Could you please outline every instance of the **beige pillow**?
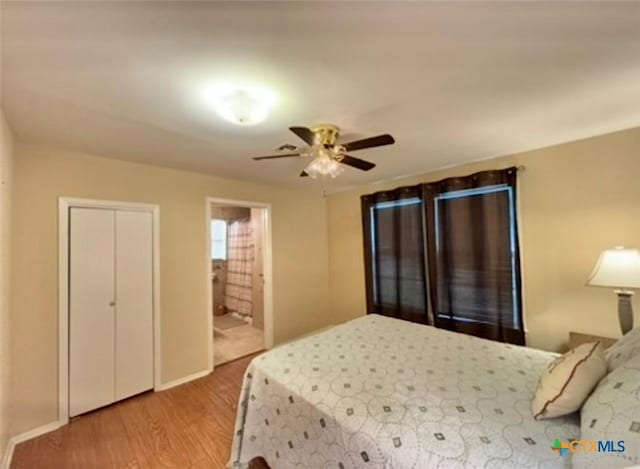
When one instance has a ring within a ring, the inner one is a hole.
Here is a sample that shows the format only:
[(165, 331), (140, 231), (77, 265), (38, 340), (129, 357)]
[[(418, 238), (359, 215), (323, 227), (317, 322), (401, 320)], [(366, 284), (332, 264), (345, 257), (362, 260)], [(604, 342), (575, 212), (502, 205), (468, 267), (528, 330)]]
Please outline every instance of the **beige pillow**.
[(601, 346), (599, 342), (583, 344), (571, 350), (554, 361), (541, 376), (538, 385), (532, 404), (532, 411), (535, 419), (553, 418), (571, 413), (579, 409), (597, 384), (607, 371), (607, 363)]

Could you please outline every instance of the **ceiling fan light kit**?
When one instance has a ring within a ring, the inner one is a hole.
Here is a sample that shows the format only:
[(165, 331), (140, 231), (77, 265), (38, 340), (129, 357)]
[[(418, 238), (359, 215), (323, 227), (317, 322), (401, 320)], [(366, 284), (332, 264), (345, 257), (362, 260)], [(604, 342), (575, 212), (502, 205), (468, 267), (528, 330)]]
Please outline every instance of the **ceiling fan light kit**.
[[(376, 164), (345, 154), (349, 152), (396, 143), (391, 135), (385, 134), (342, 144), (338, 144), (340, 131), (337, 126), (330, 124), (319, 124), (310, 128), (298, 126), (288, 128), (308, 145), (292, 153), (254, 157), (257, 161), (261, 160), (291, 157), (313, 157), (312, 161), (307, 165), (300, 175), (302, 177), (308, 176), (314, 179), (325, 176), (334, 178), (341, 174), (344, 169), (342, 165), (350, 166), (363, 171), (368, 171), (374, 168)], [(277, 149), (291, 151), (296, 147), (286, 144)]]
[(314, 179), (318, 178), (320, 176), (327, 176), (334, 178), (341, 174), (344, 170), (337, 159), (332, 158), (327, 152), (321, 150), (319, 155), (315, 157), (306, 167), (304, 171), (307, 175)]

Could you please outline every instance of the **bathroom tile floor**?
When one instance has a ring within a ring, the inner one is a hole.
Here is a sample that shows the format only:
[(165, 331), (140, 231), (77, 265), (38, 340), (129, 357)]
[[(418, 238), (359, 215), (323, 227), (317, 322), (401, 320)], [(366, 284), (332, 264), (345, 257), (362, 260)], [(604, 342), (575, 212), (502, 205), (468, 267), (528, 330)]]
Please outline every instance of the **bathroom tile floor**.
[(264, 350), (264, 334), (262, 330), (247, 324), (227, 329), (221, 330), (214, 327), (214, 366), (216, 366), (259, 351)]

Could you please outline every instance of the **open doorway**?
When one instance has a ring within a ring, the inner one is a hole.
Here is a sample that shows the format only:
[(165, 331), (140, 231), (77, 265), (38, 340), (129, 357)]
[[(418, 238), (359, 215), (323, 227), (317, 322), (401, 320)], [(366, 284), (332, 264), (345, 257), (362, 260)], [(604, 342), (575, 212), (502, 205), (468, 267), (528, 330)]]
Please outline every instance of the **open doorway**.
[(266, 320), (267, 307), (265, 299), (267, 262), (268, 240), (268, 207), (254, 206), (248, 204), (228, 203), (211, 199), (209, 210), (211, 298), (210, 313), (212, 320), (213, 364), (217, 366), (268, 348)]

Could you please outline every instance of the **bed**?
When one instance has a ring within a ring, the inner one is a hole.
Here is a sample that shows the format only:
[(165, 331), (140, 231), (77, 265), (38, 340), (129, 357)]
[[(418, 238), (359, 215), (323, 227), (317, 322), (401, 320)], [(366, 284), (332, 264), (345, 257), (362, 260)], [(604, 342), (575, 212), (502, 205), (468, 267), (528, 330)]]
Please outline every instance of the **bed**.
[(242, 388), (229, 467), (244, 468), (254, 458), (262, 456), (272, 469), (303, 468), (317, 469), (326, 468), (545, 468), (570, 467), (570, 457), (550, 450), (554, 440), (568, 441), (580, 436), (580, 423), (578, 414), (536, 422), (531, 416), (531, 400), (541, 373), (558, 354), (499, 343), (377, 315), (368, 315), (315, 335), (284, 345), (255, 358), (247, 369)]

